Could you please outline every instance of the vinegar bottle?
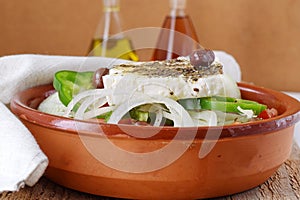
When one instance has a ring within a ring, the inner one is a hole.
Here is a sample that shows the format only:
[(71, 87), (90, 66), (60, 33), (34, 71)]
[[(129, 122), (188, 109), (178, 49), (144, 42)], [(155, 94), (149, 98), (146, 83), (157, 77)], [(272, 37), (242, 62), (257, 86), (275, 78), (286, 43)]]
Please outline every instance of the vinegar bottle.
[(120, 13), (119, 15), (120, 7), (120, 0), (103, 0), (103, 15), (101, 20), (97, 27), (94, 37), (89, 48), (89, 56), (98, 56), (118, 58), (136, 61), (138, 61), (138, 56), (134, 51), (131, 42), (129, 38), (123, 36), (122, 31)]
[(166, 16), (157, 42), (156, 48), (153, 53), (152, 60), (167, 60), (181, 56), (186, 56), (190, 54), (194, 50), (199, 48), (198, 39), (192, 22), (189, 16), (185, 12), (186, 0), (170, 0), (170, 12), (168, 16)]

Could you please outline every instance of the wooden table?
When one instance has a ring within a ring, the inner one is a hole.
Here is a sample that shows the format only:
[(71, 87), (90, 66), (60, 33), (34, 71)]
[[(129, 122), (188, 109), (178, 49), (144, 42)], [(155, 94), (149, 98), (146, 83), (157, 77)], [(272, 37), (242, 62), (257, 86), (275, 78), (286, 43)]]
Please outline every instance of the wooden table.
[[(279, 168), (279, 170), (263, 184), (251, 190), (241, 193), (225, 197), (217, 198), (219, 200), (259, 200), (263, 199), (280, 200), (294, 200), (300, 199), (300, 150), (296, 143), (294, 144), (290, 158)], [(7, 192), (0, 194), (0, 200), (13, 200), (20, 199), (24, 200), (31, 199), (44, 199), (59, 200), (63, 199), (78, 200), (112, 200), (116, 198), (102, 197), (83, 193), (76, 191), (60, 186), (56, 184), (44, 177), (42, 177), (37, 184), (33, 187), (26, 187), (22, 189), (18, 192)]]

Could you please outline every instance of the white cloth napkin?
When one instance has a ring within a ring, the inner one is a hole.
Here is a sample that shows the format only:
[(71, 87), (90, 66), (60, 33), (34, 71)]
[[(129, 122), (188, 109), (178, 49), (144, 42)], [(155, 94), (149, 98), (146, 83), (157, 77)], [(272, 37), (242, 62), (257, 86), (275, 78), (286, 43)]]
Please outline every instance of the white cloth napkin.
[(41, 150), (33, 137), (29, 131), (10, 111), (4, 104), (8, 104), (15, 93), (30, 87), (51, 83), (55, 72), (60, 70), (69, 69), (81, 71), (90, 70), (95, 70), (100, 67), (105, 67), (113, 64), (124, 63), (124, 60), (119, 60), (107, 58), (85, 57), (59, 56), (33, 55), (13, 55), (0, 58), (0, 145), (0, 193), (6, 191), (16, 191), (25, 185), (32, 186), (36, 183), (43, 174), (48, 164), (48, 160), (46, 156)]
[(48, 164), (48, 159), (40, 149), (35, 140), (28, 130), (9, 110), (4, 104), (0, 102), (0, 133), (1, 137), (0, 142), (0, 193), (4, 191), (15, 191), (22, 187), (26, 184), (30, 186), (34, 185), (44, 172)]
[[(0, 193), (4, 191), (16, 191), (26, 184), (30, 186), (34, 185), (43, 174), (48, 164), (47, 158), (39, 147), (31, 134), (25, 127), (7, 108), (4, 104), (8, 104), (15, 93), (34, 86), (51, 83), (55, 72), (61, 70), (71, 70), (82, 71), (95, 70), (101, 67), (106, 67), (126, 62), (127, 61), (110, 58), (96, 57), (55, 56), (41, 55), (28, 55), (17, 55), (7, 56), (0, 58), (0, 147)], [(225, 52), (215, 51), (216, 55), (223, 64), (225, 73), (229, 74), (235, 81), (241, 81), (241, 74), (239, 66), (233, 57)]]

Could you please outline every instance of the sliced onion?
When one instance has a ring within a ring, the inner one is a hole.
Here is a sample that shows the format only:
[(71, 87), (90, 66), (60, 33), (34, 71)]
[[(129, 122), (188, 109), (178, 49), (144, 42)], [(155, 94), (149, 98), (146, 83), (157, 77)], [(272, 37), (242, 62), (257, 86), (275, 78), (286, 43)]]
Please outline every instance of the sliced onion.
[(95, 108), (97, 108), (104, 105), (107, 101), (106, 100), (106, 96), (94, 95), (96, 96), (91, 96), (86, 98), (81, 104), (76, 112), (74, 116), (75, 119), (84, 119), (85, 111), (86, 113), (87, 109), (95, 104), (95, 101), (100, 101), (100, 105), (98, 102), (98, 106)]
[(87, 112), (83, 115), (83, 119), (89, 119), (94, 118), (105, 113), (112, 111), (115, 108), (111, 106), (109, 107), (103, 107), (94, 109)]
[(173, 121), (177, 120), (175, 119), (175, 115), (171, 114), (172, 113), (166, 112), (164, 110), (163, 114), (163, 118), (164, 117)]
[(190, 115), (194, 121), (196, 126), (217, 126), (218, 121), (217, 119), (217, 115), (214, 111), (210, 111), (206, 110), (208, 111), (198, 111), (200, 112), (193, 111), (189, 112)]
[(156, 113), (156, 116), (155, 121), (153, 125), (154, 126), (160, 126), (162, 122), (163, 117), (162, 112), (162, 110), (160, 110), (160, 111)]
[[(93, 89), (91, 90), (87, 90), (76, 95), (68, 105), (66, 111), (65, 116), (69, 116), (73, 109), (76, 104), (84, 100), (85, 98), (90, 97), (91, 97), (92, 95), (93, 99), (99, 98), (97, 99), (103, 98), (111, 94), (112, 92), (106, 89)], [(95, 102), (94, 100), (93, 102)]]
[(163, 117), (163, 108), (162, 106), (158, 104), (154, 104), (150, 109), (149, 112), (153, 112), (156, 113), (155, 119), (153, 125), (153, 126), (157, 126), (156, 127), (161, 125)]
[(231, 77), (226, 74), (223, 74), (222, 79), (221, 78), (224, 87), (225, 93), (224, 95), (229, 97), (240, 98), (241, 98), (241, 95), (240, 90), (237, 85), (237, 84)]
[(164, 104), (169, 110), (171, 115), (175, 115), (172, 117), (174, 120), (174, 127), (183, 127), (194, 126), (194, 125), (193, 121), (188, 113), (180, 104), (175, 101), (171, 99), (159, 96), (152, 96), (146, 95), (142, 93), (136, 93), (136, 94), (133, 98), (129, 99), (128, 99), (127, 103), (125, 102), (117, 107), (112, 114), (108, 122), (109, 123), (117, 124), (127, 112), (128, 112), (133, 108), (142, 105), (152, 103), (157, 103)]

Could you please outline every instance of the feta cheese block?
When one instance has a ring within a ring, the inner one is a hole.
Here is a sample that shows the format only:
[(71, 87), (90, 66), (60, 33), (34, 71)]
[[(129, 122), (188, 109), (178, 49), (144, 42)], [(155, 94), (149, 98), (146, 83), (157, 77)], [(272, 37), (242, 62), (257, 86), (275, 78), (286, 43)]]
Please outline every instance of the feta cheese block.
[(118, 105), (124, 102), (125, 97), (132, 96), (138, 92), (152, 96), (161, 96), (170, 98), (175, 100), (189, 98), (197, 98), (217, 95), (240, 98), (240, 91), (235, 81), (234, 81), (227, 75), (223, 73), (223, 68), (221, 63), (215, 61), (208, 67), (195, 68), (186, 57), (180, 57), (172, 60), (133, 63), (129, 63), (115, 66), (109, 70), (109, 74), (103, 76), (103, 80), (104, 88), (109, 89), (113, 91), (113, 95), (108, 97), (108, 101), (109, 105)]

